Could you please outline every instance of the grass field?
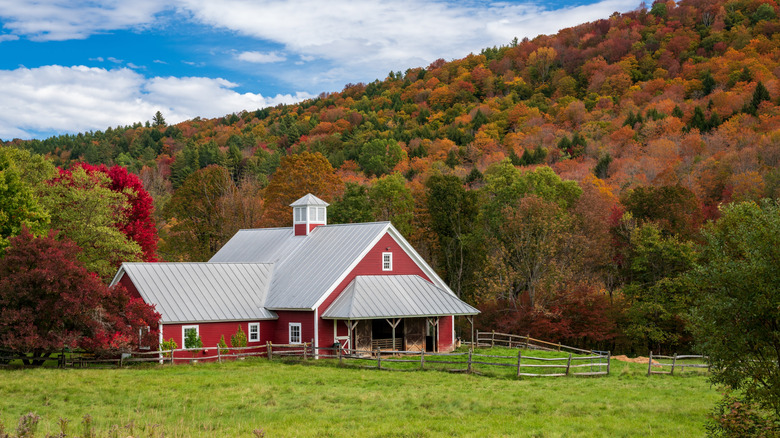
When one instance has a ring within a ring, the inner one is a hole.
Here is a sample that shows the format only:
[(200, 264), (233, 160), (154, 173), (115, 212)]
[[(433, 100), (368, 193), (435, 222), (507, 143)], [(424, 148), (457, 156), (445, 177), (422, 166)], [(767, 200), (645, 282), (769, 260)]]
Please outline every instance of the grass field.
[[(700, 373), (686, 371), (680, 375), (646, 377), (646, 365), (613, 361), (611, 376), (594, 378), (509, 378), (428, 371), (400, 372), (338, 367), (331, 361), (284, 363), (260, 358), (222, 364), (130, 367), (121, 369), (0, 369), (0, 419), (8, 432), (13, 432), (20, 416), (33, 411), (41, 417), (37, 437), (60, 432), (59, 418), (69, 419), (68, 436), (82, 435), (82, 416), (91, 415), (98, 436), (174, 437), (205, 436), (258, 436), (261, 429), (267, 437), (290, 436), (375, 436), (388, 437), (487, 436), (571, 437), (576, 436), (627, 437), (703, 436), (705, 417), (720, 395)], [(511, 350), (494, 349), (491, 353), (511, 355)]]

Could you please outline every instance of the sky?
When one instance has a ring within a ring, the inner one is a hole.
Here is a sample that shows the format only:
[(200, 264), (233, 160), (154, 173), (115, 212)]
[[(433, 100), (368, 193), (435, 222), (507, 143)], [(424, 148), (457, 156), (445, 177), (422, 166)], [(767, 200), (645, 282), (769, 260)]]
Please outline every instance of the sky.
[(345, 84), (383, 80), (389, 72), (425, 66), (440, 58), (450, 61), (480, 52), (483, 48), (510, 44), (513, 38), (533, 37), (638, 8), (639, 0), (552, 0), (546, 1), (416, 0), (299, 0), (0, 0), (0, 140), (40, 138), (103, 129), (148, 121), (160, 110), (169, 125), (196, 117), (209, 118), (313, 98), (323, 92), (341, 91)]

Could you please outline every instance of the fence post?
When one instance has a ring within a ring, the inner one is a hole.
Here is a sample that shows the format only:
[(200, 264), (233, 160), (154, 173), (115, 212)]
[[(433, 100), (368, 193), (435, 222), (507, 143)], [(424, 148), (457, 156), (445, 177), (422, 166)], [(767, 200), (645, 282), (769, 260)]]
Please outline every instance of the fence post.
[(424, 369), (424, 365), (425, 361), (424, 359), (425, 351), (424, 348), (421, 352), (420, 369), (422, 370)]
[(491, 348), (493, 348), (495, 343), (495, 331), (493, 330), (491, 334)]
[(652, 352), (651, 350), (649, 354), (648, 369), (648, 376), (652, 375), (651, 374), (652, 358)]
[(529, 348), (530, 340), (530, 334), (527, 334), (526, 337), (526, 343), (525, 348), (527, 349)]
[(171, 365), (175, 364), (174, 363), (174, 350), (172, 347), (171, 352)]
[(267, 341), (267, 354), (268, 360), (272, 360), (272, 343), (269, 341)]
[(566, 375), (568, 376), (570, 371), (570, 367), (572, 358), (572, 353), (570, 353), (568, 358), (566, 370)]
[(342, 359), (342, 349), (339, 347), (337, 350), (337, 354), (339, 365), (340, 366), (344, 365), (343, 364)]
[(472, 372), (472, 352), (473, 351), (469, 350), (468, 357), (468, 363), (467, 372), (470, 373)]
[(304, 361), (307, 360), (307, 356), (308, 348), (307, 343), (304, 343), (303, 346), (303, 359)]
[(378, 348), (374, 350), (377, 358), (377, 369), (380, 370), (381, 370), (381, 352)]
[(675, 353), (673, 359), (672, 367), (671, 368), (671, 373), (669, 374), (673, 375), (676, 363), (677, 355), (677, 353)]
[(218, 343), (216, 349), (217, 347), (218, 357), (218, 363), (221, 363), (221, 349), (219, 344)]
[(521, 363), (522, 354), (522, 350), (518, 350), (517, 372), (517, 376), (518, 378), (520, 377)]
[(559, 353), (561, 350), (562, 345), (559, 341), (558, 348)]
[(607, 367), (606, 371), (608, 376), (610, 374), (611, 356), (611, 352), (608, 351), (607, 354)]

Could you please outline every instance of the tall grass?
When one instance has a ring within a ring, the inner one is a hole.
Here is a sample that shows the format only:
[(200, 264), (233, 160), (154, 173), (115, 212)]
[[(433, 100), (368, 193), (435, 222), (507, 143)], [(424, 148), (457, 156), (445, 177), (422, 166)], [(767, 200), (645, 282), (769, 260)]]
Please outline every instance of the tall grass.
[(68, 418), (75, 433), (83, 416), (89, 413), (99, 436), (108, 436), (114, 430), (131, 424), (136, 436), (254, 436), (252, 431), (261, 430), (268, 436), (527, 436), (550, 437), (575, 436), (702, 436), (704, 418), (719, 396), (700, 374), (645, 377), (646, 365), (613, 362), (610, 377), (588, 378), (500, 378), (432, 371), (398, 372), (336, 367), (334, 361), (287, 362), (253, 359), (222, 364), (152, 366), (118, 369), (28, 369), (0, 370), (0, 419), (10, 431), (21, 416), (31, 411), (41, 416), (38, 435), (59, 433), (59, 418)]

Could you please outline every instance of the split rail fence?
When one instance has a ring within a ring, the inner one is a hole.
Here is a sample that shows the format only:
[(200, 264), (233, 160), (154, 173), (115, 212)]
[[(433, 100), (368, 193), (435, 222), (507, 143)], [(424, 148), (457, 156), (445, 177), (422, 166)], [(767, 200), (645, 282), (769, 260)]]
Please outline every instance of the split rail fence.
[[(710, 365), (707, 364), (708, 358), (707, 356), (697, 355), (680, 355), (674, 354), (673, 356), (661, 355), (653, 355), (652, 350), (649, 354), (648, 363), (648, 376), (655, 374), (663, 374), (674, 375), (675, 369), (676, 368), (682, 372), (686, 368), (704, 368), (709, 370)], [(663, 371), (663, 367), (669, 367), (670, 371)], [(655, 368), (661, 368), (660, 372), (652, 369)], [(670, 362), (661, 362), (658, 360), (667, 361), (672, 361)]]

